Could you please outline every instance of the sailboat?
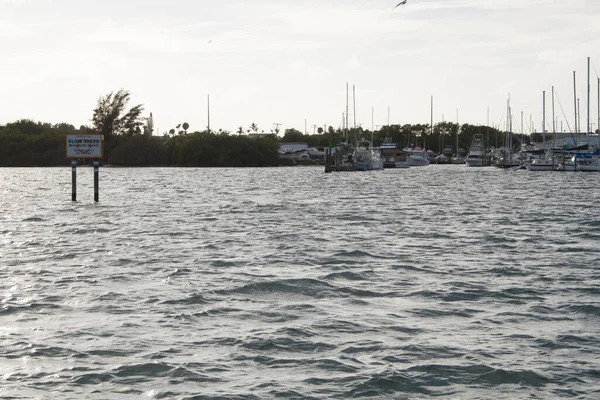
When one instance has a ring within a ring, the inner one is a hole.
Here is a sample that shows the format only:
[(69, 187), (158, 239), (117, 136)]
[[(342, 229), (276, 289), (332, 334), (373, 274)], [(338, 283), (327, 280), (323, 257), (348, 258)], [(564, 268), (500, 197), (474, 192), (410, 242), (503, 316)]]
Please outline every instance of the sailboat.
[(456, 156), (452, 158), (451, 163), (454, 164), (463, 164), (465, 163), (464, 158), (460, 155), (459, 148), (459, 138), (458, 138), (460, 127), (458, 121), (458, 109), (457, 112), (457, 121), (456, 142), (456, 150), (457, 148)]
[[(374, 149), (373, 144), (373, 136), (370, 141), (362, 139), (356, 140), (356, 144), (352, 153), (347, 155), (347, 158), (334, 168), (335, 171), (358, 171), (381, 170), (383, 169), (384, 161), (379, 151)], [(346, 105), (345, 122), (346, 144), (347, 146), (349, 141), (348, 122), (348, 83), (346, 86)], [(356, 115), (356, 107), (354, 91), (354, 85), (353, 87), (354, 119)], [(353, 126), (356, 134), (356, 119)]]
[(512, 114), (510, 104), (510, 95), (507, 104), (507, 122), (506, 120), (507, 129), (505, 135), (505, 145), (501, 152), (501, 156), (497, 160), (494, 165), (499, 168), (510, 169), (512, 170), (520, 168), (521, 166), (520, 162), (513, 157), (512, 140)]
[[(546, 149), (546, 138), (545, 107), (545, 90), (543, 93), (543, 116), (542, 120), (543, 130), (543, 152), (539, 157), (535, 157), (530, 161), (525, 164), (527, 169), (531, 171), (553, 171), (555, 168), (554, 157), (549, 154)], [(553, 138), (556, 135), (553, 128)], [(554, 90), (553, 92), (553, 105), (554, 103)], [(553, 126), (554, 128), (554, 115), (553, 117)]]

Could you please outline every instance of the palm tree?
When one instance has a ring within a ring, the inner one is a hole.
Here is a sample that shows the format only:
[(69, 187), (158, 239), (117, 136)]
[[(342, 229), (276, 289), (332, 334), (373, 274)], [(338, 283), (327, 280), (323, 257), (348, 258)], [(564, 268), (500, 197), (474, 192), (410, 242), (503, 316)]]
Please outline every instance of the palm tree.
[(254, 132), (258, 132), (259, 128), (258, 128), (257, 124), (253, 123), (250, 125), (250, 129)]

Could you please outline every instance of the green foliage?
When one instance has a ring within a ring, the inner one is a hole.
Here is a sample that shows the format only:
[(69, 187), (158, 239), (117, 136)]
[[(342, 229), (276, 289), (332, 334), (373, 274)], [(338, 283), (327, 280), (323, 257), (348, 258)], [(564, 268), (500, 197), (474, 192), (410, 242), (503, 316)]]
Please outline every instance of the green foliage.
[(279, 164), (278, 150), (279, 146), (276, 140), (269, 138), (253, 138), (243, 135), (236, 136), (210, 133), (206, 132), (196, 132), (186, 136), (172, 137), (172, 148), (175, 155), (175, 164), (181, 166), (212, 167), (241, 167), (248, 166), (252, 167), (275, 166)]
[(117, 143), (108, 160), (109, 164), (125, 166), (165, 166), (170, 164), (170, 157), (168, 149), (166, 145), (167, 139), (163, 137), (144, 135), (137, 135), (135, 136), (122, 136), (117, 139)]
[(292, 128), (293, 129), (286, 129), (283, 136), (282, 141), (283, 142), (291, 143), (300, 142), (305, 142), (305, 135), (301, 132), (297, 130)]
[(97, 106), (94, 110), (92, 119), (93, 127), (98, 133), (103, 135), (108, 141), (111, 137), (119, 135), (126, 135), (130, 136), (141, 133), (141, 127), (143, 123), (141, 116), (143, 109), (142, 105), (136, 105), (126, 112), (126, 107), (130, 100), (130, 93), (122, 89), (115, 93), (112, 92), (105, 96), (98, 98)]
[(0, 166), (53, 166), (66, 165), (67, 161), (65, 157), (66, 153), (66, 133), (76, 133), (75, 131), (67, 132), (74, 127), (63, 124), (54, 125), (38, 123), (27, 120), (22, 120), (14, 123), (9, 123), (4, 127), (0, 127)]

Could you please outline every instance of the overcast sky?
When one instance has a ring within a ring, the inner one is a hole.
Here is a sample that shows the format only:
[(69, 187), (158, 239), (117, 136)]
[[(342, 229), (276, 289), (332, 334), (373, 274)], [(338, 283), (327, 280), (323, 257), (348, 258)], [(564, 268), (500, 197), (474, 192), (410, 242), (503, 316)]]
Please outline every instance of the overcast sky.
[(356, 86), (356, 123), (370, 129), (374, 109), (374, 126), (384, 125), (390, 123), (430, 123), (430, 98), (434, 100), (433, 123), (444, 120), (486, 125), (489, 105), (490, 124), (504, 124), (509, 93), (517, 132), (523, 111), (527, 134), (531, 117), (537, 130), (542, 130), (542, 91), (547, 90), (547, 127), (551, 128), (551, 86), (556, 89), (556, 118), (574, 122), (573, 71), (577, 71), (577, 87), (583, 127), (587, 116), (587, 57), (591, 57), (592, 118), (594, 130), (597, 126), (597, 79), (600, 68), (600, 0), (411, 0), (392, 11), (398, 0), (0, 0), (0, 124), (24, 118), (53, 123), (89, 124), (98, 96), (123, 88), (131, 92), (132, 104), (144, 103), (145, 113), (152, 112), (160, 133), (186, 121), (192, 130), (205, 130), (207, 123), (207, 97), (210, 93), (211, 128), (233, 130), (256, 123), (261, 130), (270, 131), (277, 122), (283, 129), (294, 128), (312, 133), (315, 125), (340, 127), (346, 104), (346, 83)]

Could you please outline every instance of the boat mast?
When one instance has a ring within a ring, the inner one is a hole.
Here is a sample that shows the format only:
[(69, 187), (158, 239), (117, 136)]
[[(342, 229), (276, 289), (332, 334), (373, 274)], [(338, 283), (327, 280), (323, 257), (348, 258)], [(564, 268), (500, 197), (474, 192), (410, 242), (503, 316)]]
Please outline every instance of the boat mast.
[(543, 91), (543, 109), (542, 122), (543, 142), (544, 151), (545, 151), (546, 143), (546, 128), (545, 121), (546, 116), (545, 101), (545, 91)]
[(587, 57), (587, 135), (591, 134), (590, 133), (590, 57)]
[(579, 132), (578, 131), (577, 124), (578, 119), (577, 116), (577, 103), (576, 84), (576, 71), (573, 71), (573, 77), (574, 97), (574, 101), (575, 129), (575, 133)]
[(374, 127), (374, 106), (372, 106), (372, 122), (371, 139), (371, 148), (373, 147), (373, 143)]
[(555, 111), (554, 92), (554, 86), (552, 86), (552, 120), (553, 118), (552, 128), (553, 148), (557, 147), (556, 146), (556, 134), (555, 115)]
[(524, 122), (523, 111), (521, 111), (521, 149), (523, 149), (524, 137)]
[(353, 121), (354, 139), (355, 143), (358, 143), (358, 138), (357, 136), (358, 134), (356, 130), (356, 104), (355, 89), (355, 85), (353, 85)]
[(374, 106), (372, 106), (372, 129), (370, 130), (374, 131)]
[(579, 131), (577, 132), (581, 133), (582, 132), (581, 127), (581, 115), (580, 104), (580, 100), (578, 97), (577, 102), (577, 109), (578, 123), (578, 127)]
[(456, 140), (456, 158), (458, 161), (459, 157), (459, 150), (458, 152), (459, 146), (459, 142), (458, 138), (459, 132), (459, 127), (458, 112), (458, 108), (457, 111), (457, 123)]
[(348, 143), (348, 135), (349, 137), (348, 130), (348, 115), (349, 107), (348, 103), (349, 89), (349, 85), (347, 81), (346, 94), (346, 104), (345, 123), (345, 129), (346, 143)]
[(434, 136), (433, 135), (433, 95), (431, 95), (431, 103), (430, 120), (430, 135)]

